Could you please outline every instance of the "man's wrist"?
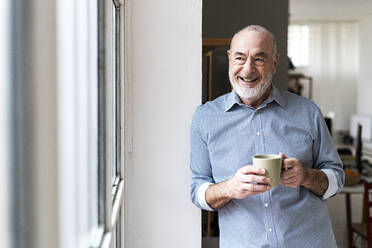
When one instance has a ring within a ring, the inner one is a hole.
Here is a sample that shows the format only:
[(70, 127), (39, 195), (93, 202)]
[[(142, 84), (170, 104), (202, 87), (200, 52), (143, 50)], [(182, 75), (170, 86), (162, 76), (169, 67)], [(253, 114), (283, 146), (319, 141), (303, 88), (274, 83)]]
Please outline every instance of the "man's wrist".
[(313, 177), (312, 173), (313, 173), (312, 169), (305, 167), (303, 167), (303, 179), (301, 185), (302, 186), (306, 187), (307, 188), (311, 185), (312, 179), (312, 175)]
[(323, 171), (304, 167), (304, 179), (300, 186), (302, 186), (308, 189), (314, 193), (320, 196), (323, 196), (326, 191), (328, 187), (328, 178), (326, 174)]
[(229, 185), (228, 181), (227, 181), (219, 183), (210, 185), (207, 190), (206, 193), (206, 201), (208, 205), (214, 209), (218, 209), (222, 207), (226, 204), (232, 199), (231, 195), (229, 191)]
[(231, 193), (229, 189), (230, 189), (230, 179), (228, 180), (227, 180), (221, 183), (222, 190), (222, 194), (223, 198), (230, 200), (233, 198)]

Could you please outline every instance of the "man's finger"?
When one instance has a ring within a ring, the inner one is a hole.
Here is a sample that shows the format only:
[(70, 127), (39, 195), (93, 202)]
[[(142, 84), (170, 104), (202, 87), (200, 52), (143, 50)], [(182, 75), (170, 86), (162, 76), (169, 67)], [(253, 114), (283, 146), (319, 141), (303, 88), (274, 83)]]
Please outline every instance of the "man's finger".
[(285, 154), (281, 153), (278, 154), (283, 158), (283, 160), (288, 158)]
[(292, 174), (291, 174), (288, 172), (283, 172), (282, 177), (281, 175), (281, 179), (288, 179), (293, 178), (296, 176)]
[(281, 183), (282, 185), (293, 188), (297, 188), (299, 186), (294, 182), (290, 182), (292, 183)]
[(282, 169), (286, 170), (285, 171), (290, 169), (294, 167), (295, 165), (295, 160), (293, 159), (288, 159), (288, 158), (284, 160), (282, 164)]
[(257, 167), (258, 166), (251, 165), (247, 165), (249, 166), (245, 166), (239, 169), (241, 173), (246, 174), (253, 174), (264, 175), (265, 173), (265, 169)]
[(249, 183), (247, 185), (246, 183), (246, 188), (248, 191), (255, 192), (262, 192), (262, 193), (267, 191), (271, 189), (270, 185), (255, 184)]
[(269, 177), (257, 175), (255, 174), (249, 174), (245, 175), (242, 175), (242, 181), (246, 183), (257, 182), (255, 183), (267, 184), (271, 182), (271, 179)]
[(296, 181), (296, 179), (294, 178), (290, 178), (292, 179), (281, 179), (280, 182), (282, 184), (289, 184), (297, 182)]

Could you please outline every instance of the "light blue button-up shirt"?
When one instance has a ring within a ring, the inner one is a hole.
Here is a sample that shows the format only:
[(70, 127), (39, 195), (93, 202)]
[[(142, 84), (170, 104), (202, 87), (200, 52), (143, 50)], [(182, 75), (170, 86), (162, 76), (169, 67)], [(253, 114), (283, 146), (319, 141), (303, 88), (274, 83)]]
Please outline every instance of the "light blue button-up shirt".
[[(252, 157), (257, 154), (277, 154), (281, 152), (290, 157), (299, 159), (303, 166), (323, 170), (334, 185), (331, 194), (337, 193), (342, 189), (344, 181), (344, 174), (341, 161), (337, 153), (319, 108), (311, 101), (288, 92), (279, 90), (273, 86), (269, 96), (258, 109), (242, 104), (234, 90), (230, 93), (202, 105), (195, 112), (191, 129), (191, 162), (190, 166), (192, 173), (191, 198), (194, 204), (201, 208), (207, 209), (201, 202), (199, 190), (204, 187), (201, 191), (205, 192), (207, 183), (219, 183), (232, 177), (240, 167), (252, 164)], [(306, 247), (324, 247), (328, 248), (337, 247), (334, 236), (325, 200), (303, 187), (293, 188), (280, 185), (267, 192), (242, 199), (233, 199), (219, 210), (220, 248), (277, 247), (289, 248)]]

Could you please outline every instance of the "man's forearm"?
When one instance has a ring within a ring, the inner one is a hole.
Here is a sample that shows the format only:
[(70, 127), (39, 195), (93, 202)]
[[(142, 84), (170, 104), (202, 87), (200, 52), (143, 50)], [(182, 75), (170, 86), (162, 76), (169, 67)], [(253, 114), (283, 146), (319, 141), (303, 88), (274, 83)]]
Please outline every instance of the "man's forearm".
[(227, 189), (227, 181), (216, 184), (213, 184), (209, 186), (207, 190), (205, 195), (206, 199), (206, 201), (210, 207), (216, 210), (222, 207), (228, 203), (232, 198), (228, 196)]
[(305, 187), (314, 193), (320, 196), (323, 196), (326, 191), (328, 187), (329, 181), (328, 183), (328, 178), (324, 172), (320, 170), (308, 168), (304, 168), (305, 172), (304, 178), (304, 182), (301, 185)]

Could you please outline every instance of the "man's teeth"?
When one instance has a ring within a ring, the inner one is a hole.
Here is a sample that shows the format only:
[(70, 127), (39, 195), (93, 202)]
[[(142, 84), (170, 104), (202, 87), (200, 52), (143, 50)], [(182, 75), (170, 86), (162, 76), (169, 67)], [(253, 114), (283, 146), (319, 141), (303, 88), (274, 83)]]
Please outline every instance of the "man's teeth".
[(249, 79), (244, 79), (243, 77), (239, 77), (242, 81), (247, 82), (253, 82), (257, 80), (257, 78)]

